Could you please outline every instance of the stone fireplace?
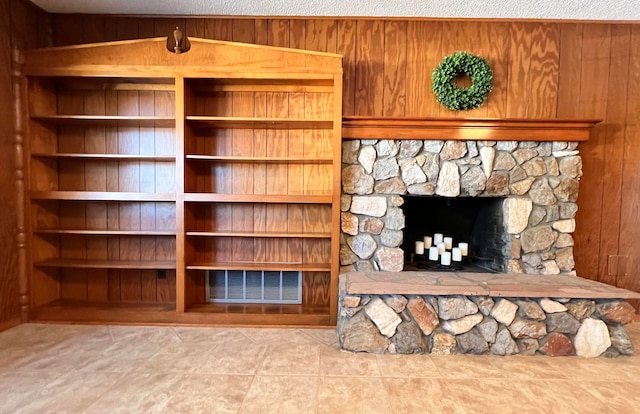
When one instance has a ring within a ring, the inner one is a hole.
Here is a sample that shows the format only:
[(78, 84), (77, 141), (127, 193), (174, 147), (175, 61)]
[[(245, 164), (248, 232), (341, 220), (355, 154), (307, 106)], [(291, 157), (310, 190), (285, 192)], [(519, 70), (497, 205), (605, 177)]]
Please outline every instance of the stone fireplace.
[[(561, 141), (516, 141), (385, 139), (373, 140), (355, 139), (343, 141), (341, 240), (340, 259), (341, 271), (403, 271), (408, 253), (407, 248), (412, 245), (416, 236), (405, 228), (415, 229), (416, 223), (407, 223), (404, 207), (405, 197), (450, 199), (499, 197), (502, 208), (502, 222), (496, 225), (502, 256), (495, 270), (510, 273), (553, 275), (563, 274), (574, 275), (573, 240), (571, 234), (575, 228), (579, 179), (582, 173), (582, 164), (577, 148), (579, 142)], [(428, 214), (422, 220), (429, 220)]]

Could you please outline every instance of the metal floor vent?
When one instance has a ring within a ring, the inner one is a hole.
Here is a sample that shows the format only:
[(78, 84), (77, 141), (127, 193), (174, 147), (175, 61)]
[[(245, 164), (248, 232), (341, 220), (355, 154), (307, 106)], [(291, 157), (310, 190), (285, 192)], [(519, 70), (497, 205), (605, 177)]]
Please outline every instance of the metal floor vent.
[(297, 304), (302, 304), (302, 271), (265, 271), (243, 270), (217, 270), (207, 272), (206, 293), (208, 302), (229, 303), (264, 303)]

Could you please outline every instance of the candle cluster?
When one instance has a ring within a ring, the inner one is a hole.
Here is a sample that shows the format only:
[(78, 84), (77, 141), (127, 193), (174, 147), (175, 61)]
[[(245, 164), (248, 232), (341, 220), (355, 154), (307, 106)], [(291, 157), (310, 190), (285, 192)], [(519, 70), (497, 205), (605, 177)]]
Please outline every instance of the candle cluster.
[(453, 237), (446, 237), (441, 233), (436, 233), (432, 236), (424, 236), (423, 239), (415, 242), (415, 254), (419, 255), (423, 255), (428, 251), (428, 259), (431, 261), (439, 261), (443, 265), (450, 266), (452, 261), (457, 262), (461, 262), (463, 257), (468, 255), (468, 243), (464, 242), (460, 242), (457, 247), (453, 247)]

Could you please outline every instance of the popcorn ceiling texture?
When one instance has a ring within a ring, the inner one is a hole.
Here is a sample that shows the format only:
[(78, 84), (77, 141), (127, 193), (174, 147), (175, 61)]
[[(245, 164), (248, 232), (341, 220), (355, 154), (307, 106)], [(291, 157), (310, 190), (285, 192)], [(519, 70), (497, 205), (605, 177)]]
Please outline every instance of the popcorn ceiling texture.
[(139, 14), (152, 15), (245, 15), (268, 16), (368, 16), (456, 18), (525, 18), (548, 19), (609, 20), (640, 20), (640, 3), (636, 0), (620, 0), (613, 2), (597, 0), (457, 0), (422, 1), (408, 0), (362, 0), (358, 1), (326, 0), (191, 0), (30, 0), (51, 13)]

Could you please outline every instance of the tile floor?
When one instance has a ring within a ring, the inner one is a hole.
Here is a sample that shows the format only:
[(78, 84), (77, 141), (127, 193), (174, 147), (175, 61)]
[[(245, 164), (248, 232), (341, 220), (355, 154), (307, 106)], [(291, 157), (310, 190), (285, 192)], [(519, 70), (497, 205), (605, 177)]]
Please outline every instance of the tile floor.
[[(334, 331), (326, 329), (274, 329), (100, 326), (25, 324), (0, 334), (0, 413), (297, 413), (561, 413), (640, 413), (640, 355), (611, 360), (602, 358), (597, 359), (534, 357), (387, 355), (353, 354), (339, 351)], [(640, 322), (628, 326), (635, 343), (640, 348)]]

